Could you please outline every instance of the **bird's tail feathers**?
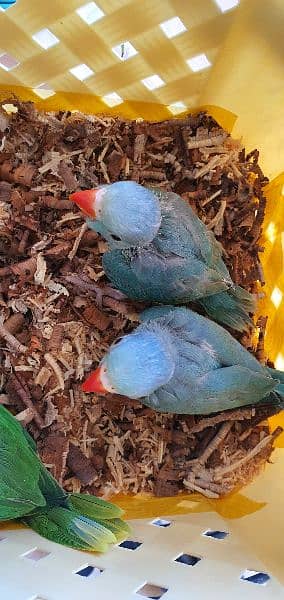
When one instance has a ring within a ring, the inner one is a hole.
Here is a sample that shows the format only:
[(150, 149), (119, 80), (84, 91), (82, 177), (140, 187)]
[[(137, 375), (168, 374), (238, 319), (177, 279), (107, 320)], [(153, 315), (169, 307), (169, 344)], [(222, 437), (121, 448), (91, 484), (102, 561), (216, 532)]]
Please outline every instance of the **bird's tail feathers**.
[(249, 314), (255, 312), (255, 300), (252, 294), (251, 294), (239, 286), (235, 286), (225, 291), (203, 298), (200, 302), (207, 313), (213, 320), (226, 325), (238, 331), (244, 331), (249, 327), (253, 326), (253, 322)]
[(117, 506), (104, 500), (101, 498), (87, 494), (77, 493), (71, 493), (69, 496), (69, 501), (73, 508), (88, 517), (92, 519), (97, 519), (108, 520), (116, 518), (120, 518), (123, 514), (123, 510)]
[(110, 544), (116, 543), (126, 538), (130, 531), (129, 525), (119, 518), (122, 513), (121, 509), (99, 498), (82, 494), (70, 494), (64, 505), (47, 508), (39, 510), (31, 516), (26, 516), (22, 521), (42, 536), (52, 541), (74, 548), (82, 550), (102, 552), (107, 551)]
[(257, 407), (265, 408), (266, 407), (269, 413), (267, 416), (272, 416), (284, 409), (284, 398), (279, 394), (277, 389), (277, 391), (272, 391), (256, 404)]
[(275, 380), (279, 380), (279, 384), (277, 386), (275, 391), (279, 393), (280, 395), (284, 397), (284, 372), (273, 368), (268, 368), (269, 373)]

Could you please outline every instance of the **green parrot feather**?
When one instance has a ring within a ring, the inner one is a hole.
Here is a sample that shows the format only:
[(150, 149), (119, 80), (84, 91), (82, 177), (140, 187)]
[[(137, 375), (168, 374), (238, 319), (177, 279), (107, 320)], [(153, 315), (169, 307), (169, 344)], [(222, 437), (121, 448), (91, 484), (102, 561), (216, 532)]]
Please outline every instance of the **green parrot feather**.
[(91, 496), (87, 494), (72, 493), (69, 497), (70, 502), (73, 508), (83, 513), (87, 516), (94, 519), (109, 520), (114, 518), (118, 518), (122, 516), (123, 512), (118, 506), (112, 504), (105, 501), (100, 498)]
[(128, 535), (130, 527), (120, 519), (123, 513), (120, 508), (99, 498), (86, 494), (69, 494), (65, 492), (41, 462), (37, 454), (35, 442), (14, 417), (0, 404), (0, 521), (17, 519), (33, 529), (41, 535), (52, 541), (74, 548), (82, 550), (106, 552), (110, 544), (115, 543)]
[(131, 532), (129, 525), (122, 520), (120, 519), (114, 519), (102, 521), (100, 521), (97, 518), (96, 521), (99, 522), (110, 530), (115, 535), (117, 543), (125, 539)]
[(22, 519), (22, 522), (43, 537), (49, 540), (75, 549), (80, 550), (85, 550), (90, 551), (92, 548), (85, 542), (76, 535), (51, 520), (49, 515), (46, 513), (41, 513), (43, 514), (36, 515)]
[[(20, 424), (4, 407), (0, 406), (0, 502), (2, 503), (4, 519), (13, 519), (29, 513), (36, 507), (41, 507), (46, 505), (45, 500), (38, 485), (38, 481), (40, 470), (40, 462), (33, 450), (32, 450)], [(2, 514), (1, 510), (0, 519)]]

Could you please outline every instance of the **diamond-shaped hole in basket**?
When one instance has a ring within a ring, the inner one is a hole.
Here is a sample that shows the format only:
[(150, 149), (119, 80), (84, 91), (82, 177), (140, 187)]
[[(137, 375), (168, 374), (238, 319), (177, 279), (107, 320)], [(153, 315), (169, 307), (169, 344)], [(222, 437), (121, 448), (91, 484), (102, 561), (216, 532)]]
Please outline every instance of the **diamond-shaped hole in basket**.
[(51, 554), (51, 553), (40, 549), (36, 547), (21, 555), (21, 557), (25, 558), (34, 562), (38, 562), (44, 558), (45, 558)]
[(151, 523), (152, 525), (163, 528), (166, 528), (172, 525), (172, 521), (166, 520), (167, 519), (158, 518), (156, 519), (154, 519)]
[(0, 56), (0, 67), (2, 67), (5, 71), (9, 71), (13, 69), (19, 65), (20, 64), (18, 60), (11, 55), (7, 53), (2, 53)]
[(226, 538), (229, 534), (229, 532), (217, 530), (206, 530), (203, 534), (204, 536), (219, 540), (222, 540)]
[(136, 594), (152, 600), (159, 600), (168, 590), (168, 588), (167, 588), (153, 584), (146, 582), (142, 587), (137, 590), (136, 589)]
[(266, 573), (258, 571), (246, 569), (241, 575), (240, 578), (243, 581), (252, 583), (260, 585), (264, 585), (270, 580), (270, 576)]
[(183, 553), (178, 556), (178, 557), (174, 559), (174, 562), (176, 562), (189, 566), (194, 566), (203, 559), (200, 558), (202, 557), (199, 557), (185, 553)]
[(105, 570), (99, 567), (87, 564), (87, 565), (82, 566), (79, 570), (75, 572), (75, 574), (85, 578), (91, 577), (94, 578), (100, 576), (103, 572)]
[(138, 548), (142, 546), (142, 542), (140, 542), (133, 540), (125, 540), (119, 544), (118, 545), (119, 547), (134, 551), (138, 549)]

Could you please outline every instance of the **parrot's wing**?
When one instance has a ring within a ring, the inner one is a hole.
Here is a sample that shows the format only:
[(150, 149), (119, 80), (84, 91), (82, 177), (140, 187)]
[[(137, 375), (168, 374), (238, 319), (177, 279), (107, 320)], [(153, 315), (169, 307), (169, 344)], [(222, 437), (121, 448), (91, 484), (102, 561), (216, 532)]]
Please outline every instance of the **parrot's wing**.
[(142, 312), (139, 318), (143, 321), (154, 319), (162, 319), (161, 323), (173, 330), (177, 335), (190, 342), (207, 348), (208, 352), (212, 351), (218, 359), (219, 363), (223, 366), (239, 365), (264, 374), (266, 373), (266, 369), (261, 365), (253, 355), (249, 352), (221, 326), (207, 318), (189, 309), (190, 308), (165, 306), (166, 307), (153, 307)]
[(64, 503), (67, 497), (67, 494), (48, 470), (44, 465), (44, 464), (40, 462), (39, 487), (44, 497), (47, 506), (52, 506), (55, 504)]
[(148, 248), (121, 250), (117, 249), (107, 253), (103, 257), (103, 267), (107, 276), (113, 284), (130, 298), (145, 301), (166, 302), (171, 301), (175, 303), (193, 301), (206, 296), (218, 293), (227, 289), (227, 284), (216, 271), (207, 267), (200, 260), (193, 256), (189, 259), (172, 254), (165, 255), (161, 254), (153, 246)]
[(259, 372), (252, 371), (248, 368), (237, 365), (232, 366), (214, 370), (201, 377), (198, 381), (198, 386), (201, 392), (202, 405), (204, 401), (204, 409), (208, 405), (209, 410), (204, 412), (216, 412), (245, 405), (257, 403), (277, 387), (275, 381), (268, 376)]
[(30, 512), (36, 507), (41, 506), (45, 506), (45, 500), (39, 488), (38, 484), (40, 468), (40, 461), (27, 440), (21, 426), (16, 420), (2, 405), (0, 408), (0, 520), (11, 519), (17, 518)]
[(258, 372), (254, 372), (247, 368), (234, 365), (234, 366), (221, 368), (213, 370), (198, 378), (193, 378), (185, 384), (174, 376), (170, 382), (165, 386), (161, 386), (154, 394), (142, 399), (144, 403), (161, 412), (184, 414), (208, 414), (258, 403), (276, 387), (276, 382), (272, 379)]
[(200, 258), (208, 265), (217, 267), (224, 276), (230, 278), (228, 271), (222, 259), (222, 246), (215, 238), (214, 234), (210, 231), (208, 231), (206, 227), (194, 212), (191, 207), (176, 194), (172, 192), (164, 192), (160, 190), (153, 190), (155, 194), (160, 200), (162, 212), (162, 223), (155, 242), (159, 248), (165, 252), (170, 251), (174, 252), (182, 256), (189, 256), (193, 254)]
[(37, 447), (35, 442), (31, 436), (26, 429), (22, 428), (22, 432), (24, 435), (29, 446), (31, 450), (37, 454)]

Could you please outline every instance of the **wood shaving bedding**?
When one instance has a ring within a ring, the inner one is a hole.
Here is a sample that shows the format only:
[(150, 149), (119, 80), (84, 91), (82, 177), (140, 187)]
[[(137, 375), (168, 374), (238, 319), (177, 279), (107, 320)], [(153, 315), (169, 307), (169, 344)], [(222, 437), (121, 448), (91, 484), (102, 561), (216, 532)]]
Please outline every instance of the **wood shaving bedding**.
[[(68, 199), (69, 192), (118, 180), (130, 179), (179, 193), (209, 228), (213, 229), (224, 250), (224, 258), (235, 282), (256, 294), (264, 282), (259, 259), (262, 249), (259, 243), (266, 202), (262, 189), (267, 180), (259, 168), (257, 150), (249, 154), (206, 113), (163, 122), (126, 121), (119, 118), (68, 113), (38, 113), (32, 103), (19, 102), (13, 99), (18, 111), (1, 119), (0, 134), (0, 400), (26, 425), (36, 441), (42, 460), (67, 490), (88, 491), (108, 497), (118, 493), (149, 493), (161, 496), (176, 495), (182, 490), (197, 491), (210, 497), (224, 495), (246, 483), (257, 475), (271, 455), (274, 439), (280, 432), (279, 427), (272, 435), (264, 421), (278, 409), (266, 406), (250, 407), (207, 416), (164, 415), (157, 413), (135, 401), (114, 395), (103, 397), (85, 395), (81, 390), (81, 383), (87, 372), (99, 361), (113, 341), (136, 326), (142, 305), (131, 302), (106, 282), (100, 260), (108, 245), (95, 232), (87, 230), (81, 213)], [(236, 334), (237, 338), (264, 363), (263, 342), (266, 318), (258, 321), (259, 340), (252, 334)]]

